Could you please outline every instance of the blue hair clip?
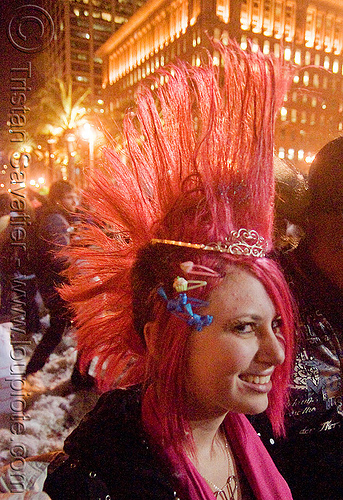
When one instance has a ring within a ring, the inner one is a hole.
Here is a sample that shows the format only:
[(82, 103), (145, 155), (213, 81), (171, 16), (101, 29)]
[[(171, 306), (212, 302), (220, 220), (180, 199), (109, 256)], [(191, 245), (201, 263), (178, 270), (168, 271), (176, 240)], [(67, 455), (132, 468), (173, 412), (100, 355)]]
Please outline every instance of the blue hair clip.
[(184, 292), (179, 293), (178, 298), (169, 300), (162, 286), (157, 291), (160, 296), (167, 302), (167, 310), (178, 317), (184, 321), (190, 326), (194, 326), (197, 331), (202, 331), (202, 328), (211, 324), (213, 320), (213, 316), (209, 315), (205, 315), (201, 316), (193, 312), (193, 307), (201, 307), (208, 306), (208, 302), (198, 299), (190, 297)]

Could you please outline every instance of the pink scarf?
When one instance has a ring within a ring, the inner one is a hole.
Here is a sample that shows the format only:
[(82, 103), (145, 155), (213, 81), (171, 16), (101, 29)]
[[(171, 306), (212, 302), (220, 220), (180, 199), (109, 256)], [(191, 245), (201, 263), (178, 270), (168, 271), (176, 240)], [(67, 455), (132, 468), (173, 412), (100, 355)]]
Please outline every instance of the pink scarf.
[[(253, 427), (244, 415), (235, 413), (228, 413), (224, 421), (225, 429), (236, 460), (241, 468), (257, 500), (292, 500), (292, 496), (288, 486), (276, 467)], [(181, 458), (176, 454), (171, 445), (163, 451), (170, 464), (173, 474), (178, 477), (180, 488), (191, 500), (213, 500), (215, 497), (206, 481), (199, 473), (186, 454)], [(149, 389), (144, 398), (142, 414), (144, 426), (156, 445), (160, 443), (161, 427), (156, 402)]]

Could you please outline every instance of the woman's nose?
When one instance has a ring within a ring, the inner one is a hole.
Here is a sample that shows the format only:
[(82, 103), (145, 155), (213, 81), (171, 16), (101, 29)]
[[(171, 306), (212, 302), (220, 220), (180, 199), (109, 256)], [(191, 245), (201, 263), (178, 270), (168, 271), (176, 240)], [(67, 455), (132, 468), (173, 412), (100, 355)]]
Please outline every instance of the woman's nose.
[(275, 335), (274, 331), (271, 328), (266, 331), (262, 337), (260, 345), (259, 354), (259, 361), (263, 361), (263, 362), (274, 366), (279, 365), (283, 363), (285, 359), (285, 347), (283, 342), (281, 338)]

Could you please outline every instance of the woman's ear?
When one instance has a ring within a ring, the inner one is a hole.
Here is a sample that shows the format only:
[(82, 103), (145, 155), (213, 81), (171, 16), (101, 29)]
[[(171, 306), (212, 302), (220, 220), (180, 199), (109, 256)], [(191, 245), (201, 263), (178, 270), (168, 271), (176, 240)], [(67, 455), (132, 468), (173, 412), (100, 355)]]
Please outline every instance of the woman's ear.
[(156, 348), (155, 337), (157, 329), (157, 327), (156, 322), (152, 321), (150, 321), (145, 324), (144, 329), (144, 337), (147, 348), (148, 352), (149, 351), (150, 355), (155, 356), (156, 352)]

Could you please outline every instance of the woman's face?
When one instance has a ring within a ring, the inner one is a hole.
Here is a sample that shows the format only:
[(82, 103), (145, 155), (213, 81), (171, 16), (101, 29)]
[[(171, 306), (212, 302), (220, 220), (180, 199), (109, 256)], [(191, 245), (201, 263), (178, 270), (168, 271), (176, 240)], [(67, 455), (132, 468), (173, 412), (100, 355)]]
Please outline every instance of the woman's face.
[(191, 420), (203, 419), (220, 416), (229, 411), (250, 414), (262, 413), (268, 406), (268, 395), (272, 386), (270, 378), (276, 366), (283, 363), (285, 357), (283, 337), (281, 331), (281, 319), (261, 282), (251, 274), (236, 267), (230, 266), (221, 284), (211, 293), (208, 306), (201, 314), (214, 315), (212, 324), (203, 328), (201, 332), (193, 331), (190, 337), (186, 381), (187, 404)]

